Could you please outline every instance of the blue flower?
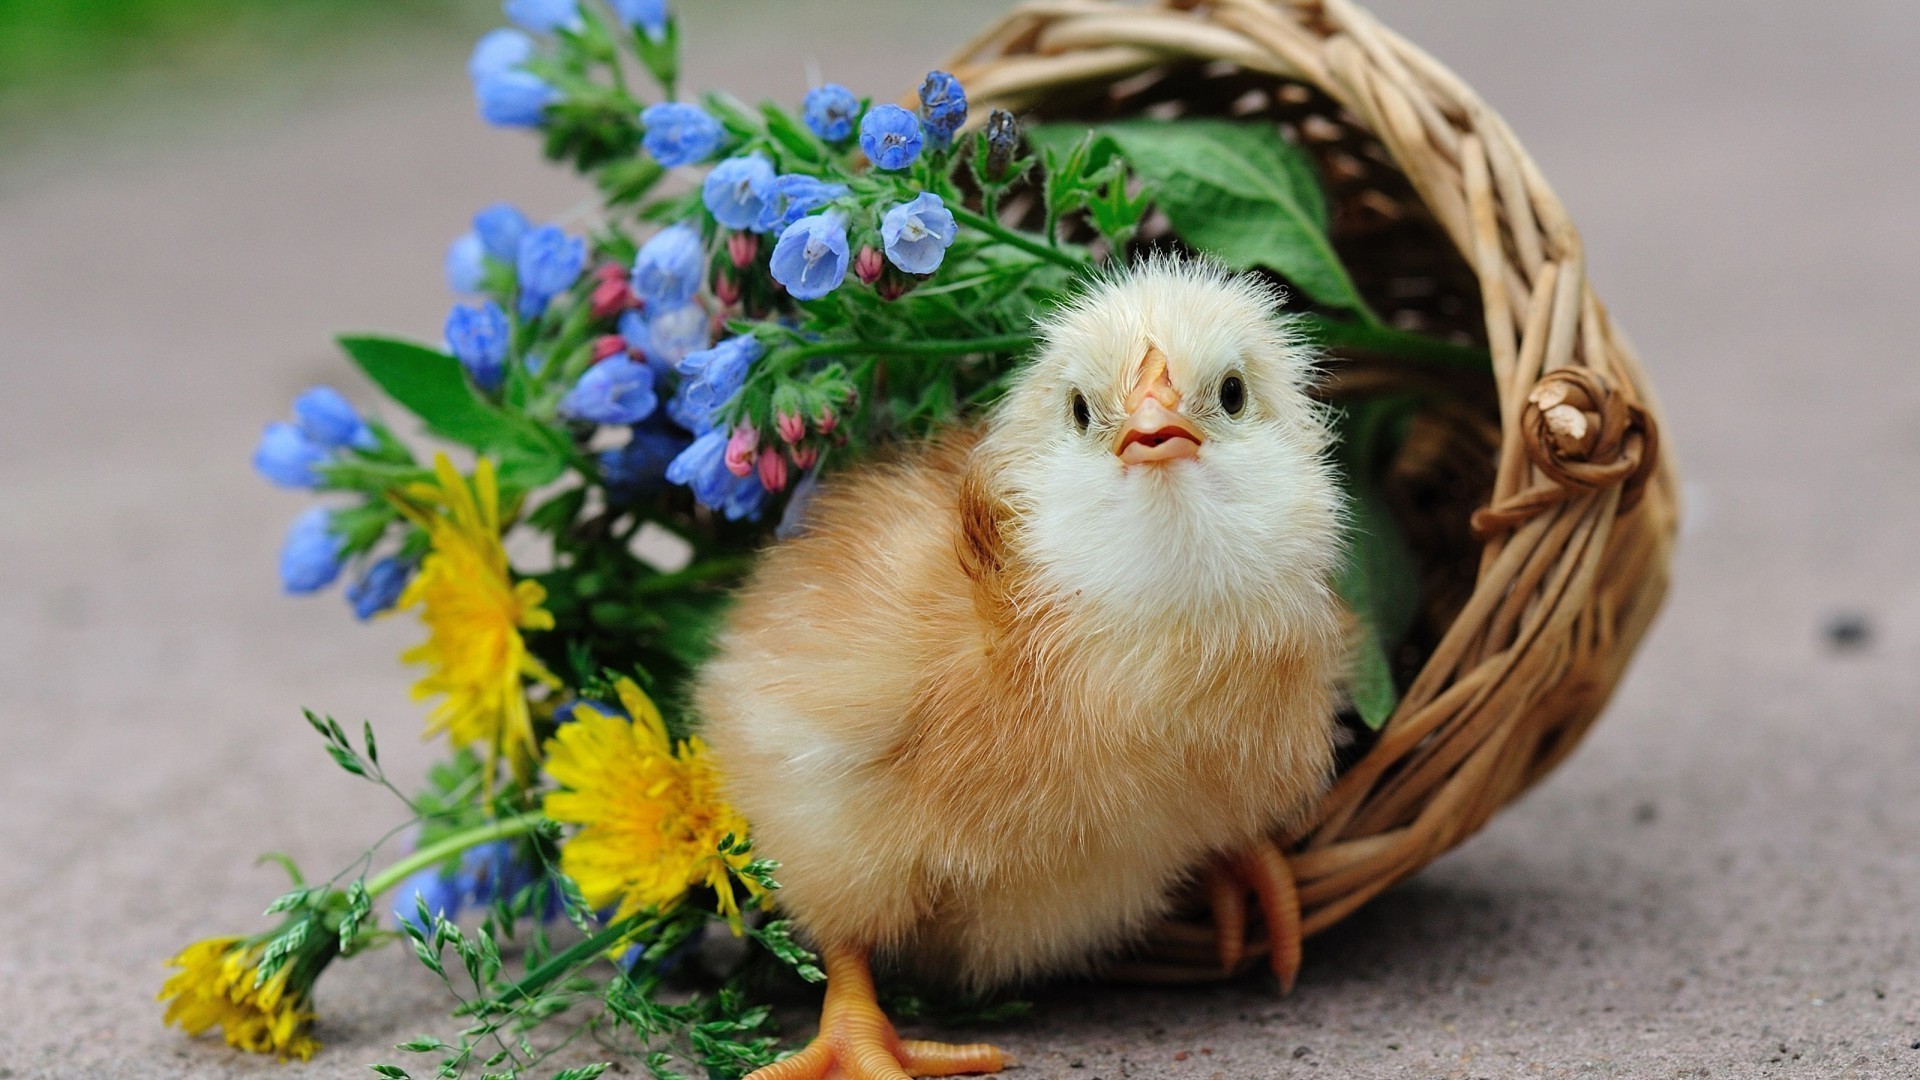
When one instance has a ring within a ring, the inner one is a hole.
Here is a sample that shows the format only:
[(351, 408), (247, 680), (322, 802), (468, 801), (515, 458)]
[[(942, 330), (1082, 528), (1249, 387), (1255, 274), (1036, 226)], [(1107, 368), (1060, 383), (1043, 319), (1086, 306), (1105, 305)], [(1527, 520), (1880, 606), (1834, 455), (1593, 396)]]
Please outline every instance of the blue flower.
[(687, 383), (683, 382), (665, 404), (665, 413), (673, 422), (696, 436), (705, 434), (714, 429), (718, 416), (712, 408), (694, 403), (687, 395)]
[(622, 708), (616, 704), (599, 700), (574, 697), (568, 700), (555, 709), (553, 719), (556, 724), (571, 723), (575, 718), (575, 710), (583, 706), (590, 708), (604, 716), (630, 719)]
[(461, 858), (461, 876), (469, 885), (475, 904), (511, 903), (529, 886), (544, 882), (547, 886), (540, 896), (540, 909), (534, 913), (544, 922), (560, 914), (562, 898), (545, 869), (525, 857), (523, 846), (516, 841), (502, 840), (482, 844), (470, 849)]
[(520, 68), (535, 52), (535, 43), (528, 35), (517, 29), (503, 27), (490, 31), (479, 39), (470, 56), (467, 69), (471, 79), (476, 83), (485, 77)]
[(703, 202), (718, 223), (727, 228), (737, 230), (753, 228), (766, 211), (772, 198), (775, 175), (772, 165), (760, 154), (732, 157), (718, 164), (708, 174), (702, 186)]
[(669, 15), (666, 0), (611, 0), (611, 5), (620, 19), (628, 25), (641, 30), (654, 42), (662, 41), (666, 33)]
[(457, 294), (473, 294), (481, 291), (485, 278), (485, 249), (482, 241), (476, 233), (470, 231), (461, 235), (449, 246), (444, 259), (444, 273), (449, 289)]
[(811, 213), (848, 194), (848, 186), (824, 181), (804, 174), (783, 174), (774, 181), (774, 195), (757, 226), (759, 231), (772, 232), (790, 225)]
[(544, 121), (546, 108), (562, 99), (563, 95), (545, 80), (525, 71), (514, 69), (486, 74), (476, 81), (474, 87), (479, 116), (487, 123), (503, 127), (537, 127)]
[[(663, 427), (633, 427), (629, 442), (620, 448), (604, 451), (598, 457), (603, 481), (612, 496), (619, 501), (628, 501), (658, 486), (664, 478), (665, 469), (689, 443), (686, 436)], [(589, 703), (604, 714), (613, 715), (617, 712), (599, 703)]]
[(280, 554), (279, 569), (285, 591), (292, 594), (310, 593), (326, 587), (335, 580), (341, 569), (341, 550), (345, 541), (331, 531), (331, 511), (323, 507), (312, 507), (295, 519), (286, 537)]
[(533, 319), (543, 314), (553, 297), (573, 285), (580, 276), (586, 260), (586, 244), (583, 239), (570, 237), (557, 226), (547, 225), (530, 231), (522, 238), (517, 255), (517, 270), (520, 295), (518, 309), (522, 318)]
[(444, 875), (438, 867), (429, 867), (408, 877), (398, 888), (391, 911), (397, 925), (411, 926), (422, 935), (431, 936), (433, 927), (421, 924), (418, 909), (423, 900), (430, 916), (451, 919), (457, 916), (465, 898), (468, 884), (456, 875)]
[(852, 132), (854, 118), (859, 109), (859, 101), (852, 91), (840, 84), (829, 83), (809, 91), (803, 101), (803, 119), (807, 126), (819, 137), (829, 142), (839, 142), (847, 138)]
[(266, 426), (253, 456), (253, 465), (258, 472), (275, 485), (291, 488), (313, 488), (320, 482), (315, 468), (331, 458), (326, 448), (314, 443), (295, 423), (275, 422)]
[(755, 336), (749, 334), (728, 338), (711, 348), (688, 354), (675, 368), (683, 378), (681, 390), (685, 405), (696, 415), (707, 417), (728, 402), (744, 383), (748, 368), (762, 355), (763, 347)]
[(506, 16), (521, 27), (537, 33), (551, 33), (559, 29), (577, 29), (581, 22), (576, 0), (505, 0), (503, 6)]
[(710, 506), (718, 504), (725, 495), (726, 483), (734, 477), (727, 469), (727, 433), (723, 431), (708, 431), (667, 463), (667, 481), (693, 488), (693, 497)]
[(669, 167), (699, 163), (712, 155), (722, 140), (724, 132), (719, 122), (698, 107), (690, 104), (669, 102), (651, 105), (642, 112), (641, 121), (645, 128), (644, 149), (662, 165)]
[(516, 206), (503, 202), (491, 205), (477, 212), (473, 218), (473, 233), (479, 237), (487, 256), (510, 264), (517, 258), (520, 242), (531, 227), (529, 219)]
[(621, 353), (591, 366), (559, 404), (561, 415), (602, 424), (631, 424), (639, 422), (653, 413), (658, 404), (653, 369)]
[(503, 377), (510, 344), (510, 325), (506, 313), (491, 299), (478, 306), (457, 305), (450, 311), (444, 326), (444, 334), (449, 348), (480, 388), (490, 392), (498, 388)]
[(891, 207), (882, 217), (881, 233), (887, 258), (899, 269), (912, 274), (931, 274), (940, 266), (946, 251), (957, 235), (956, 221), (939, 196), (923, 191), (911, 201)]
[(968, 112), (968, 101), (964, 90), (957, 78), (951, 74), (940, 71), (930, 71), (918, 91), (921, 103), (920, 116), (929, 142), (940, 148), (946, 147), (965, 122)]
[(656, 314), (689, 304), (699, 289), (704, 276), (705, 254), (699, 232), (690, 225), (680, 224), (662, 230), (649, 239), (638, 252), (632, 275), (632, 290), (645, 304), (650, 313)]
[(728, 487), (719, 506), (727, 520), (736, 521), (745, 518), (757, 519), (767, 494), (755, 472), (743, 477), (728, 476), (732, 482)]
[(364, 621), (393, 607), (404, 590), (415, 569), (415, 563), (390, 555), (373, 563), (359, 579), (346, 588), (345, 597), (351, 605), (356, 617)]
[(690, 354), (707, 348), (710, 343), (710, 321), (706, 312), (698, 306), (689, 304), (656, 315), (651, 319), (643, 319), (637, 312), (628, 312), (620, 319), (619, 328), (633, 350), (646, 356), (648, 362), (662, 372), (674, 368)]
[(351, 404), (335, 389), (318, 385), (302, 393), (292, 402), (295, 421), (306, 436), (321, 447), (332, 449), (350, 446), (367, 450), (378, 444), (371, 431)]
[(802, 301), (817, 299), (836, 289), (845, 278), (850, 256), (844, 215), (831, 212), (801, 219), (784, 229), (770, 259), (771, 275), (786, 288), (791, 296)]
[(860, 146), (867, 157), (879, 168), (885, 170), (901, 170), (911, 164), (920, 153), (924, 139), (919, 119), (911, 112), (894, 104), (880, 104), (869, 110), (860, 122)]

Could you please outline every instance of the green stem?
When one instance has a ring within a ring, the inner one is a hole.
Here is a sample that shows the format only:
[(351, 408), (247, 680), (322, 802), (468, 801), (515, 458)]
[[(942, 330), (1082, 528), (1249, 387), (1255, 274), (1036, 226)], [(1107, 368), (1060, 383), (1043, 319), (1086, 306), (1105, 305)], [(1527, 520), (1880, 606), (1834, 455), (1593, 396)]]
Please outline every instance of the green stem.
[(580, 964), (586, 962), (615, 945), (645, 920), (645, 916), (635, 915), (615, 922), (552, 957), (494, 998), (475, 1002), (460, 1010), (460, 1014), (472, 1014), (489, 1005), (505, 1001), (530, 998)]
[(397, 885), (416, 872), (435, 865), (454, 855), (483, 843), (527, 835), (537, 830), (547, 819), (540, 813), (529, 813), (497, 820), (459, 832), (417, 850), (367, 880), (366, 887), (369, 894), (376, 897)]
[(1027, 333), (1013, 333), (986, 337), (945, 340), (854, 342), (845, 341), (823, 342), (801, 346), (786, 355), (796, 361), (818, 356), (841, 355), (892, 356), (944, 356), (1013, 351), (1026, 348), (1032, 344), (1032, 335)]
[(1021, 232), (1004, 226), (995, 220), (956, 205), (948, 208), (958, 222), (994, 238), (1000, 242), (1070, 269), (1079, 270), (1090, 270), (1093, 263), (1087, 258), (1076, 255), (1067, 250), (1048, 245)]
[(1429, 362), (1476, 372), (1490, 371), (1491, 360), (1487, 351), (1477, 347), (1461, 345), (1375, 323), (1340, 321), (1316, 314), (1304, 314), (1301, 319), (1317, 342), (1326, 347), (1377, 353), (1403, 359)]

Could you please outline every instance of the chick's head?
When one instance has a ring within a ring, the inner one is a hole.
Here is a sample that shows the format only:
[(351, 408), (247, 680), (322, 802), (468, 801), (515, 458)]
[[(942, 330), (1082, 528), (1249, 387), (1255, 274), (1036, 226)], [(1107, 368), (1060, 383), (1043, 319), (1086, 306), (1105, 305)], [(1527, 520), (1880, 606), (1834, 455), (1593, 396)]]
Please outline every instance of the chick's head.
[(1326, 584), (1340, 557), (1341, 499), (1325, 456), (1330, 439), (1324, 409), (1308, 396), (1314, 358), (1280, 310), (1280, 291), (1252, 276), (1236, 276), (1209, 262), (1156, 258), (1100, 281), (1044, 323), (1041, 349), (991, 415), (981, 450), (993, 473), (990, 486), (1006, 510), (1008, 542), (1048, 591), (1082, 600), (1119, 618), (1244, 615), (1270, 621), (1278, 613), (1323, 608)]

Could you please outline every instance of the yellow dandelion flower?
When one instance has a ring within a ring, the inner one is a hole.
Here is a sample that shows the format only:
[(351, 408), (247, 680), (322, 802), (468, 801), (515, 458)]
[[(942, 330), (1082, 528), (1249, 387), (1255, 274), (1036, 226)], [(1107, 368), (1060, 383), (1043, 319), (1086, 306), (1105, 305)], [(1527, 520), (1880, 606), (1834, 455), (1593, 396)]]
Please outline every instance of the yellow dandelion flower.
[(433, 548), (396, 605), (402, 609), (419, 605), (429, 639), (402, 655), (403, 662), (428, 665), (432, 670), (412, 688), (415, 700), (444, 695), (430, 717), (428, 734), (444, 730), (455, 745), (485, 744), (491, 765), (504, 756), (524, 771), (537, 751), (524, 679), (558, 685), (558, 680), (527, 650), (521, 631), (552, 629), (553, 616), (541, 607), (547, 593), (536, 581), (513, 581), (501, 539), (502, 523), (495, 471), (489, 459), (479, 459), (471, 486), (460, 477), (444, 454), (435, 456), (436, 483), (412, 485), (398, 502), (405, 514), (428, 533)]
[[(748, 822), (721, 798), (719, 773), (704, 743), (696, 737), (672, 745), (659, 710), (631, 680), (617, 683), (619, 699), (633, 721), (605, 715), (586, 704), (576, 707), (573, 718), (546, 745), (546, 770), (564, 789), (548, 794), (543, 808), (550, 819), (583, 827), (562, 845), (561, 869), (578, 884), (589, 907), (617, 906), (616, 918), (675, 905), (691, 887), (706, 885), (716, 893), (720, 912), (739, 930), (739, 910), (729, 869), (747, 866), (749, 855), (722, 855), (717, 848), (727, 835), (745, 839)], [(749, 895), (757, 899), (764, 890), (748, 881)]]
[(168, 1002), (164, 1020), (196, 1036), (218, 1026), (228, 1045), (250, 1052), (309, 1059), (320, 1045), (307, 1034), (314, 1018), (307, 986), (289, 987), (296, 964), (291, 962), (259, 986), (254, 985), (262, 946), (234, 936), (203, 940), (186, 948), (169, 963), (180, 970), (171, 975), (156, 998)]

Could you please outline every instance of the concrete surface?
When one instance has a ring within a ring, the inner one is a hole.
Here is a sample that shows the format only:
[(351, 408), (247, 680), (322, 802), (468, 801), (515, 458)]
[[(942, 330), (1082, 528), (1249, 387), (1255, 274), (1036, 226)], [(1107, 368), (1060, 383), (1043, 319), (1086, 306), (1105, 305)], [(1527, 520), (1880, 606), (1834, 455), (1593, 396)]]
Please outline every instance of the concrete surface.
[[(1920, 1076), (1920, 541), (1920, 363), (1920, 210), (1917, 206), (1920, 8), (1887, 0), (1811, 5), (1391, 1), (1382, 14), (1457, 68), (1512, 120), (1585, 229), (1594, 280), (1643, 350), (1666, 402), (1693, 509), (1670, 604), (1609, 716), (1568, 766), (1461, 850), (1311, 945), (1298, 993), (1279, 1001), (1257, 983), (1174, 993), (1072, 986), (1041, 993), (1035, 1020), (991, 1034), (1026, 1062), (1018, 1077)], [(283, 849), (314, 869), (342, 864), (398, 809), (326, 765), (296, 706), (374, 719), (404, 776), (426, 761), (395, 652), (415, 635), (408, 623), (355, 627), (336, 596), (296, 602), (276, 595), (272, 562), (284, 523), (304, 502), (258, 483), (245, 462), (258, 427), (310, 382), (332, 380), (367, 398), (327, 343), (343, 327), (433, 332), (444, 310), (438, 254), (473, 206), (505, 196), (547, 215), (572, 205), (580, 188), (537, 164), (531, 141), (472, 121), (454, 42), (412, 71), (389, 54), (304, 82), (293, 75), (219, 111), (146, 106), (111, 135), (41, 147), (0, 167), (0, 996), (0, 1077), (281, 1076), (280, 1067), (160, 1028), (152, 999), (167, 954), (199, 935), (248, 929), (281, 880), (255, 853)], [(788, 3), (694, 5), (694, 83), (795, 96), (808, 58), (856, 87), (903, 86), (995, 4)], [(393, 950), (335, 969), (320, 986), (322, 1057), (283, 1075), (357, 1077), (394, 1042), (445, 1025), (442, 1001), (408, 956)], [(1836, 649), (1822, 629), (1847, 612), (1865, 618), (1866, 643)]]

